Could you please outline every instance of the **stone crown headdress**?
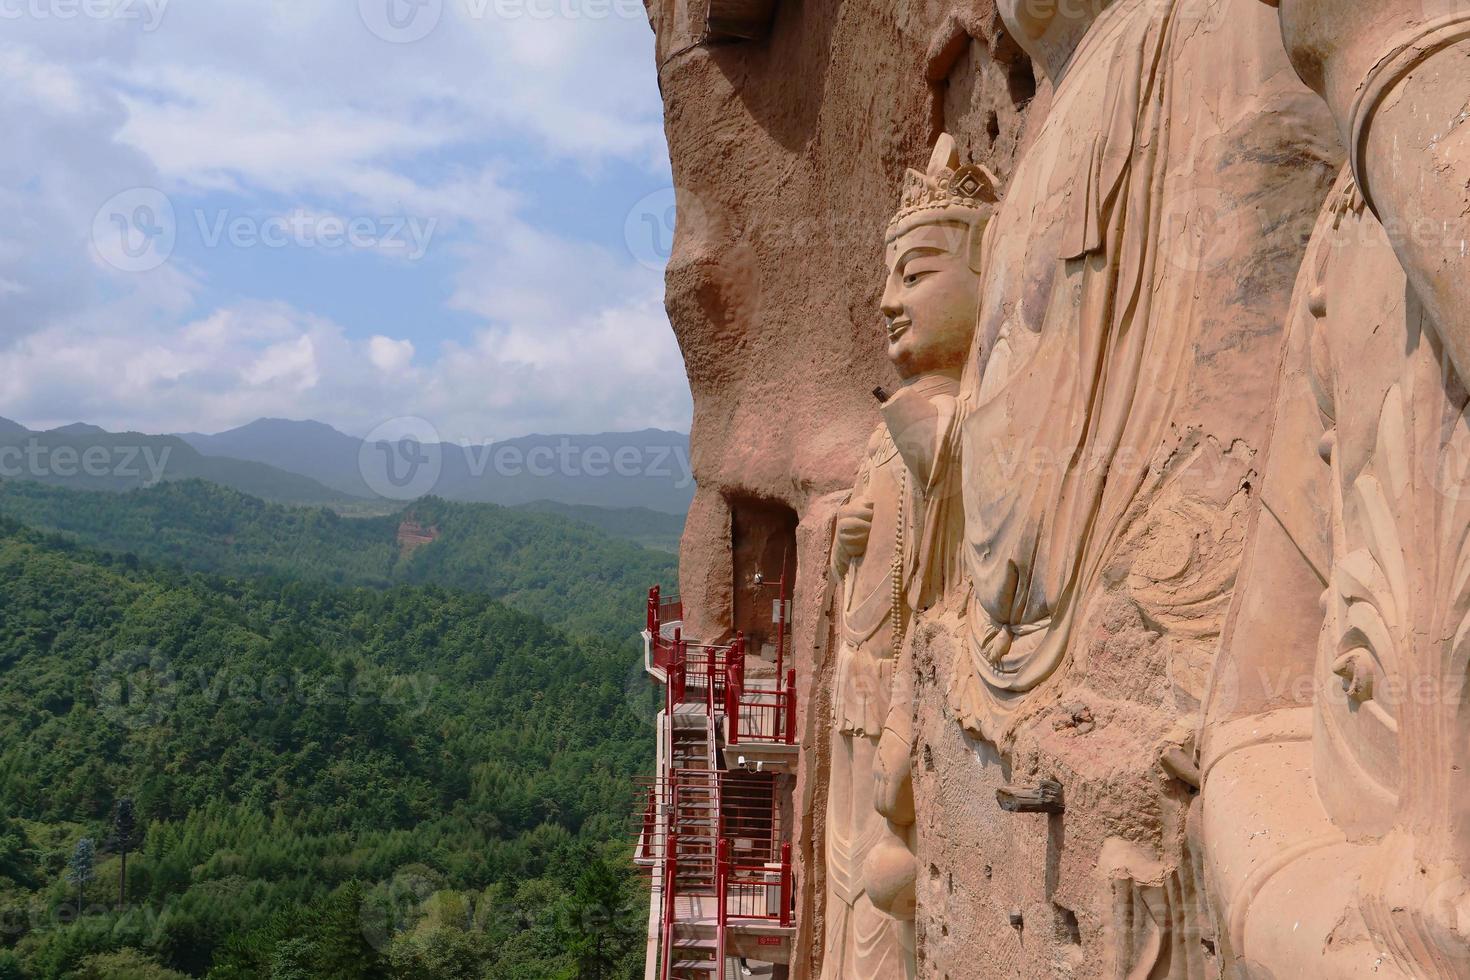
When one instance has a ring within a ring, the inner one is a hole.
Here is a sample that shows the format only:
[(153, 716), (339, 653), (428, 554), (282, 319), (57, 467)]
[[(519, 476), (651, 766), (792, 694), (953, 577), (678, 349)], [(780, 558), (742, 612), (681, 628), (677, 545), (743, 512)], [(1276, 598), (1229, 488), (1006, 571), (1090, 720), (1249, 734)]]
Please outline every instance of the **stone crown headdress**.
[(900, 208), (888, 226), (886, 238), (890, 241), (918, 226), (944, 221), (961, 221), (967, 223), (988, 221), (1000, 199), (998, 179), (983, 166), (961, 163), (957, 146), (952, 136), (946, 133), (939, 136), (925, 174), (910, 168), (905, 175)]

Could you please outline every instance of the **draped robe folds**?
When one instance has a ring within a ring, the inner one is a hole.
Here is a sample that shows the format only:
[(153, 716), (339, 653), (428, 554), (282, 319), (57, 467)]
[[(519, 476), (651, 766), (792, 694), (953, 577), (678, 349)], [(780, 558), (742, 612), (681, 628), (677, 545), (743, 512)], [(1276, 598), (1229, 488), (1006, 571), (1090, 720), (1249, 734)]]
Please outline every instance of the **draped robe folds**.
[(954, 670), (948, 696), (966, 730), (1007, 747), (1031, 692), (1065, 665), (1073, 633), (1134, 508), (1149, 487), (1174, 477), (1161, 463), (1186, 423), (1181, 405), (1205, 320), (1229, 314), (1263, 244), (1270, 219), (1248, 201), (1282, 163), (1239, 151), (1280, 137), (1306, 93), (1288, 71), (1270, 11), (1256, 0), (1119, 0), (1098, 17), (1059, 82), (1049, 115), (1023, 158), (987, 235), (981, 323), (962, 388), (965, 533), (963, 552), (972, 588), (966, 621), (968, 656)]
[[(902, 658), (896, 655), (915, 610), (927, 608), (952, 588), (962, 574), (956, 544), (962, 515), (958, 490), (956, 385), (951, 379), (934, 377), (917, 380), (906, 395), (928, 399), (934, 411), (920, 425), (891, 431), (893, 418), (875, 431), (854, 490), (854, 498), (873, 500), (873, 524), (866, 553), (854, 561), (841, 580), (838, 651), (833, 702), (834, 717), (826, 839), (827, 915), (823, 980), (912, 977), (914, 973), (914, 925), (881, 912), (868, 898), (864, 862), (885, 840), (908, 847), (907, 828), (898, 827), (876, 810), (873, 786), (877, 749), (885, 727), (905, 730), (912, 707), (894, 692), (907, 689), (895, 672)], [(895, 594), (894, 559), (898, 559), (898, 590)]]

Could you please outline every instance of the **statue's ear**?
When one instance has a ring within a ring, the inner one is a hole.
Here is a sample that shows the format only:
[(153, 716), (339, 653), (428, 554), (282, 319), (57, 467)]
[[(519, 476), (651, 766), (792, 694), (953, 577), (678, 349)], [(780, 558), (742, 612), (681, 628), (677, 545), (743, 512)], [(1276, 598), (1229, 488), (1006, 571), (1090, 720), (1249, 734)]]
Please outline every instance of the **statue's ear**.
[(954, 170), (960, 166), (960, 158), (958, 148), (953, 136), (943, 132), (935, 143), (928, 169), (928, 176), (933, 177), (937, 176), (943, 169)]
[(988, 215), (977, 219), (970, 223), (966, 244), (966, 257), (968, 266), (972, 272), (978, 274), (982, 271), (986, 233), (992, 218)]

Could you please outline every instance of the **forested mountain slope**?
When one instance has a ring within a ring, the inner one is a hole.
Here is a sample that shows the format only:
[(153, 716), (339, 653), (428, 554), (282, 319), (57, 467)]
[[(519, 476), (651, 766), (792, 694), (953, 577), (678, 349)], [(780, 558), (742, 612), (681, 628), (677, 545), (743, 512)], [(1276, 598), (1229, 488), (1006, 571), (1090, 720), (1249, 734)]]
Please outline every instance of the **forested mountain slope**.
[(0, 481), (0, 514), (36, 527), (69, 533), (88, 546), (199, 571), (237, 577), (278, 576), (350, 585), (436, 584), (484, 593), (556, 626), (628, 640), (641, 625), (641, 599), (651, 584), (676, 580), (675, 558), (611, 536), (571, 516), (483, 504), (462, 504), (427, 498), (385, 517), (345, 518), (328, 509), (275, 505), (205, 481), (189, 480), (118, 494), (89, 493), (22, 481)]
[[(0, 523), (0, 979), (209, 977), (213, 980), (622, 977), (640, 974), (646, 899), (625, 872), (636, 775), (648, 768), (652, 732), (626, 645), (594, 636), (571, 637), (476, 591), (408, 584), (375, 591), (292, 578), (224, 579), (81, 549), (73, 540)], [(229, 527), (207, 525), (208, 509), (161, 526), (250, 543), (264, 568), (289, 567), (291, 553), (265, 546), (282, 515), (261, 505)], [(112, 831), (116, 803), (134, 799), (138, 825), (123, 899), (119, 893), (122, 843)], [(359, 553), (325, 516), (302, 518), (295, 531), (349, 556)], [(483, 573), (468, 557), (422, 567), (424, 576)], [(461, 514), (433, 511), (443, 533), (458, 533)], [(548, 552), (566, 531), (545, 531)]]

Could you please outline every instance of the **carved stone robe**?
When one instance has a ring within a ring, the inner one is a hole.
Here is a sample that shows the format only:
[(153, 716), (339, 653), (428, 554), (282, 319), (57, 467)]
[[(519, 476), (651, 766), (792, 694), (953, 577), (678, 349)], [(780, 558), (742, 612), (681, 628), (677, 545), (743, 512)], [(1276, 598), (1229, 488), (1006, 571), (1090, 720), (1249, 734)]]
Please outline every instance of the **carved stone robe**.
[[(1200, 468), (1229, 455), (1207, 444), (1213, 429), (1228, 444), (1260, 418), (1262, 356), (1275, 363), (1268, 339), (1280, 326), (1279, 290), (1251, 290), (1250, 281), (1281, 256), (1264, 245), (1275, 222), (1316, 205), (1300, 159), (1333, 153), (1324, 114), (1286, 66), (1271, 12), (1254, 0), (1117, 0), (1097, 18), (1058, 83), (1049, 114), (1019, 165), (987, 234), (981, 323), (963, 390), (965, 556), (973, 590), (968, 616), (969, 658), (954, 669), (949, 700), (965, 728), (1006, 750), (1038, 687), (1062, 670), (1075, 652), (1073, 638), (1132, 522), (1167, 523), (1158, 515), (1171, 488), (1185, 486), (1204, 512), (1225, 510), (1247, 472), (1200, 477)], [(1170, 583), (1132, 596), (1150, 618), (1197, 638), (1209, 637), (1221, 623), (1240, 547), (1188, 557)], [(1203, 447), (1190, 443), (1190, 433), (1205, 433)]]
[(911, 687), (899, 673), (905, 637), (915, 610), (927, 608), (953, 586), (961, 572), (956, 547), (962, 515), (958, 494), (956, 382), (939, 376), (914, 381), (912, 394), (930, 399), (934, 419), (920, 431), (891, 431), (889, 422), (879, 426), (872, 436), (852, 496), (874, 502), (873, 522), (866, 552), (849, 567), (840, 584), (832, 749), (826, 831), (827, 921), (822, 977), (826, 980), (864, 980), (915, 976), (914, 922), (897, 919), (875, 908), (869, 896), (864, 863), (880, 847), (910, 847), (910, 828), (894, 824), (876, 809), (874, 799), (874, 760), (885, 727), (907, 732), (911, 708), (901, 693)]

